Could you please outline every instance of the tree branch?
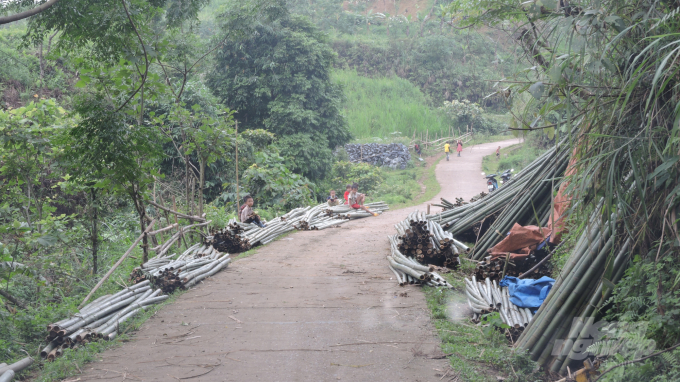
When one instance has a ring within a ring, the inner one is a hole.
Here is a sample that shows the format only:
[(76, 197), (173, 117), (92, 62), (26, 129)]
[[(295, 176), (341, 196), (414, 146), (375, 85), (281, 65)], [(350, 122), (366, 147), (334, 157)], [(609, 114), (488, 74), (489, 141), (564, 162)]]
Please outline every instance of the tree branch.
[(7, 292), (1, 289), (0, 290), (0, 295), (4, 297), (15, 305), (23, 309), (26, 309), (26, 306), (10, 294)]
[(6, 24), (24, 19), (45, 11), (60, 0), (49, 0), (43, 4), (29, 10), (12, 15), (3, 17), (0, 17), (0, 25)]
[[(145, 62), (145, 72), (142, 77), (142, 81), (140, 85), (133, 93), (116, 111), (116, 113), (121, 110), (126, 106), (128, 102), (132, 100), (137, 93), (141, 90), (145, 83), (147, 76), (149, 68), (149, 64), (148, 57), (143, 40), (137, 29), (136, 25), (132, 19), (126, 4), (125, 5), (125, 0), (120, 0), (123, 6), (126, 13), (128, 19), (132, 26), (134, 31), (138, 38), (143, 50)], [(143, 109), (141, 111), (143, 114)]]
[(674, 349), (679, 347), (680, 343), (666, 349), (652, 354), (648, 356), (633, 360), (629, 361), (626, 361), (613, 366), (604, 371), (595, 381), (599, 381), (602, 377), (614, 369), (623, 366), (643, 361), (669, 351), (674, 350)]

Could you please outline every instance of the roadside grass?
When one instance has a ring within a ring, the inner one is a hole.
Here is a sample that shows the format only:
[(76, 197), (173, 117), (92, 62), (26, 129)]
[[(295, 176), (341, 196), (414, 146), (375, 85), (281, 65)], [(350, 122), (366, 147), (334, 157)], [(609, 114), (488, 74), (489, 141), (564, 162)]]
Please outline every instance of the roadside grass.
[(461, 310), (466, 311), (467, 301), (464, 295), (464, 283), (463, 278), (471, 274), (474, 269), (474, 263), (463, 260), (461, 267), (458, 271), (445, 275), (446, 279), (455, 287), (451, 289), (424, 287), (427, 304), (431, 314), (431, 319), (441, 340), (441, 348), (443, 353), (447, 355), (452, 369), (451, 375), (457, 375), (459, 380), (473, 382), (486, 382), (497, 381), (500, 376), (503, 380), (520, 382), (541, 380), (540, 376), (534, 375), (535, 364), (525, 354), (514, 352), (510, 344), (503, 333), (498, 330), (490, 330), (484, 325), (472, 323), (469, 316), (460, 316)]
[[(369, 201), (385, 201), (389, 206), (391, 210), (404, 208), (418, 205), (431, 199), (442, 189), (436, 179), (435, 172), (436, 166), (443, 157), (443, 155), (439, 154), (434, 157), (421, 162), (416, 159), (413, 167), (402, 170), (381, 169), (384, 180), (373, 195), (369, 195)], [(425, 187), (424, 193), (423, 186)]]
[(500, 159), (496, 159), (495, 150), (494, 153), (484, 157), (482, 163), (482, 170), (488, 174), (499, 173), (509, 169), (514, 169), (516, 173), (525, 167), (533, 161), (545, 151), (526, 143), (521, 143), (501, 149), (501, 154)]

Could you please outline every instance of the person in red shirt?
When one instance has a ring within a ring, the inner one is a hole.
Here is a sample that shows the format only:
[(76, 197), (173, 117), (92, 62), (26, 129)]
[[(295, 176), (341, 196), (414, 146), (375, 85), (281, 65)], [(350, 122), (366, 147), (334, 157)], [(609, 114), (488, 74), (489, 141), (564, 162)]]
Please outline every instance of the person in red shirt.
[(345, 203), (343, 204), (349, 204), (349, 195), (351, 192), (352, 186), (348, 184), (347, 186), (346, 184), (346, 190), (344, 194)]

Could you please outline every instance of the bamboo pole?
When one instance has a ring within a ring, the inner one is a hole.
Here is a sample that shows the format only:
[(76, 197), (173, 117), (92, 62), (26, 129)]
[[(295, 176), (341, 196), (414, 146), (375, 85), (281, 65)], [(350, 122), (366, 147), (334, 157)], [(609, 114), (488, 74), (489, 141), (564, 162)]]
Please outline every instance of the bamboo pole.
[(117, 268), (123, 262), (136, 246), (148, 232), (152, 229), (155, 224), (155, 218), (149, 224), (144, 232), (135, 240), (131, 246), (102, 278), (84, 299), (79, 306), (80, 309), (89, 299), (110, 276)]
[(236, 119), (235, 124), (235, 158), (236, 180), (236, 188), (235, 192), (237, 209), (236, 212), (237, 216), (237, 220), (240, 221), (240, 213), (239, 190), (239, 181), (238, 158), (238, 122)]
[(176, 224), (177, 222), (177, 217), (181, 218), (200, 222), (204, 222), (207, 221), (203, 218), (198, 216), (187, 215), (176, 211), (176, 208), (175, 199), (173, 195), (173, 206), (174, 210), (168, 208), (156, 203), (152, 201), (146, 201), (149, 203), (155, 206), (156, 207), (166, 211), (172, 214), (176, 215)]

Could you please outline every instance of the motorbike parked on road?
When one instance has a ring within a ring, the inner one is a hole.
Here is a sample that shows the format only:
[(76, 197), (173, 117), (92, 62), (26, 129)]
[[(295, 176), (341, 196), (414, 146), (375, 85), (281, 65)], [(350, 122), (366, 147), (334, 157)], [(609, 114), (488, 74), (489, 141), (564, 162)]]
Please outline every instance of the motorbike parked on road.
[(504, 171), (501, 175), (501, 177), (500, 184), (502, 184), (507, 183), (511, 178), (514, 171), (514, 169)]
[(497, 174), (486, 175), (483, 171), (482, 174), (487, 180), (487, 186), (489, 193), (490, 193), (498, 189), (498, 183), (496, 179)]

